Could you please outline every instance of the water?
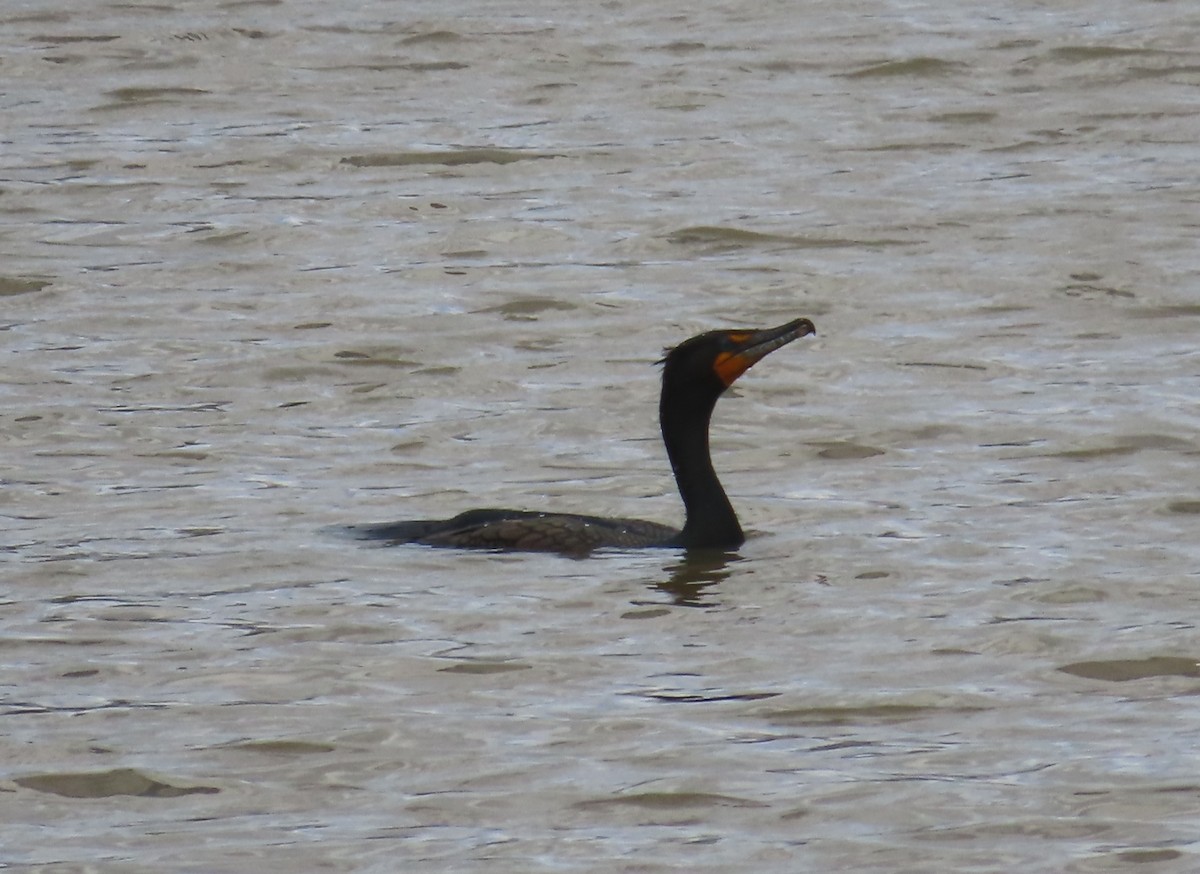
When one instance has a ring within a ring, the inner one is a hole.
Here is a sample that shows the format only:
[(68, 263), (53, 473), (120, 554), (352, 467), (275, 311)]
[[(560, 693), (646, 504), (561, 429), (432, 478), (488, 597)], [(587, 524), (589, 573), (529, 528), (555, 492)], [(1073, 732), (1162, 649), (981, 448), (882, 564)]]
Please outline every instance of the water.
[[(10, 870), (899, 871), (1190, 871), (1196, 857), (1198, 578), (1196, 203), (1197, 14), (1190, 5), (900, 3), (693, 5), (359, 4), (355, 9), (302, 3), (6, 8), (0, 324), (5, 356), (3, 534), (3, 861)], [(696, 562), (673, 552), (612, 553), (587, 559), (369, 547), (325, 535), (322, 527), (506, 505), (679, 520), (655, 421), (658, 349), (710, 327), (774, 324), (811, 316), (820, 333), (773, 354), (718, 405), (713, 440), (717, 466), (752, 538), (737, 555)]]

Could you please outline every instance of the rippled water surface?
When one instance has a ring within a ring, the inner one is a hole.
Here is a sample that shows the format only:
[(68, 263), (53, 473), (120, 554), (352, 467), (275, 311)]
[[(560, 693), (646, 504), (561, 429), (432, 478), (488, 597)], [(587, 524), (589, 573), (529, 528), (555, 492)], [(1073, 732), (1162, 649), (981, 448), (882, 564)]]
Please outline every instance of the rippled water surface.
[[(0, 341), (3, 352), (0, 863), (16, 871), (1191, 871), (1200, 866), (1200, 723), (1199, 224), (1200, 10), (1192, 2), (725, 4), (293, 3), (4, 5)], [(655, 426), (658, 350), (700, 330), (810, 316), (820, 332), (772, 355), (719, 404), (712, 438), (717, 465), (752, 537), (735, 556), (619, 551), (582, 559), (363, 546), (328, 534), (326, 527), (507, 505), (678, 520), (680, 511)]]

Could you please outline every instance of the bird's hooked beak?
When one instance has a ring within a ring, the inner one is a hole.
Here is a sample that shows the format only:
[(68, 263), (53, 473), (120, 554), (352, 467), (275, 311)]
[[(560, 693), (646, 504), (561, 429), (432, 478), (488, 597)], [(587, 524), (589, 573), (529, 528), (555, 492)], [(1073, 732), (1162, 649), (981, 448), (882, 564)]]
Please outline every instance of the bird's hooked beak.
[(726, 332), (726, 340), (731, 348), (718, 354), (712, 368), (726, 387), (731, 385), (752, 366), (770, 353), (795, 340), (807, 335), (815, 335), (815, 327), (809, 319), (800, 318), (774, 328)]

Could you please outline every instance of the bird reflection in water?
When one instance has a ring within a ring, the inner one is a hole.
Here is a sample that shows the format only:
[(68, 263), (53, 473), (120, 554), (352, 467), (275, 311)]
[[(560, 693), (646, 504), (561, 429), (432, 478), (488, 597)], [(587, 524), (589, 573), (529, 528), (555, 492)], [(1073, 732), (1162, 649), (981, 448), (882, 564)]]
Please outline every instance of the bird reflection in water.
[(692, 607), (714, 607), (719, 603), (713, 596), (715, 587), (729, 577), (732, 572), (731, 565), (743, 559), (735, 552), (718, 550), (693, 550), (682, 554), (679, 561), (663, 569), (671, 575), (666, 580), (651, 584), (651, 588), (669, 596), (675, 606)]

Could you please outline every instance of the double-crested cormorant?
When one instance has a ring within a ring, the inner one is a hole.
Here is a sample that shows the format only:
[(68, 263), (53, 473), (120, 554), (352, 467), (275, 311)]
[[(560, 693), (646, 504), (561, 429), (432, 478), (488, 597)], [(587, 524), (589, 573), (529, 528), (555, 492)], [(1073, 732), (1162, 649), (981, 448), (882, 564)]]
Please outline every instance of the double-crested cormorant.
[(682, 530), (642, 520), (504, 509), (472, 509), (447, 520), (422, 520), (354, 526), (351, 531), (360, 538), (445, 547), (584, 553), (602, 547), (737, 548), (745, 539), (734, 510), (712, 466), (709, 449), (709, 423), (717, 399), (738, 377), (769, 353), (801, 337), (816, 333), (809, 319), (797, 319), (773, 329), (715, 330), (692, 337), (665, 353), (659, 424), (685, 510), (685, 523)]

